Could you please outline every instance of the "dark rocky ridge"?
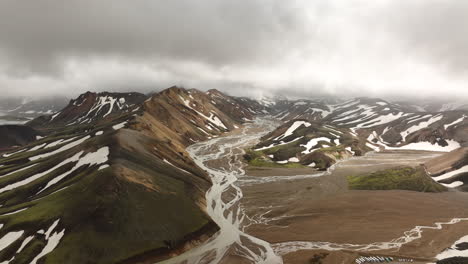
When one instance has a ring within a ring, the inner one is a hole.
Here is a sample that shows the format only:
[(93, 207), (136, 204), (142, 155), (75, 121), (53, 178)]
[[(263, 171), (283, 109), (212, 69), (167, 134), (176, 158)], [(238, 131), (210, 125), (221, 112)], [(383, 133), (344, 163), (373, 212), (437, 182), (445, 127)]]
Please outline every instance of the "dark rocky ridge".
[(15, 146), (20, 146), (25, 145), (32, 142), (36, 140), (36, 137), (40, 135), (39, 132), (30, 127), (26, 126), (16, 125), (4, 125), (0, 127), (0, 151), (3, 150), (8, 149)]

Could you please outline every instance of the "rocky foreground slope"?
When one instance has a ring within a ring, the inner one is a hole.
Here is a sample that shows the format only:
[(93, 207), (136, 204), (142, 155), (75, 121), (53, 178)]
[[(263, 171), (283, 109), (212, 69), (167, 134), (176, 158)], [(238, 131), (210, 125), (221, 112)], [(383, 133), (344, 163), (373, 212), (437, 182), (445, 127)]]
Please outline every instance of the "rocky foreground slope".
[[(25, 146), (3, 154), (0, 159), (0, 262), (13, 263), (152, 263), (188, 249), (212, 235), (218, 228), (206, 213), (205, 194), (211, 184), (206, 172), (197, 167), (184, 149), (192, 143), (212, 137), (236, 128), (263, 110), (256, 104), (250, 104), (238, 98), (232, 98), (216, 92), (221, 98), (215, 98), (214, 91), (209, 93), (173, 87), (147, 98), (137, 94), (87, 93), (71, 101), (69, 105), (52, 116), (39, 118), (30, 123), (38, 130), (48, 135)], [(241, 112), (235, 108), (248, 109)]]

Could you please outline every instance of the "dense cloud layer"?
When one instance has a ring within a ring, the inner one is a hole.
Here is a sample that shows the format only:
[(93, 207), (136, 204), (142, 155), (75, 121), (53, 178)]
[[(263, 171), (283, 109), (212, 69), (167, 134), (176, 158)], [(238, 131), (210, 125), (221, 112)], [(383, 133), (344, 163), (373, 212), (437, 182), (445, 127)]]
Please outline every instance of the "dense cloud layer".
[(27, 94), (32, 95), (65, 94), (72, 96), (87, 90), (110, 90), (119, 91), (136, 90), (144, 92), (165, 88), (174, 84), (205, 89), (215, 88), (239, 95), (282, 94), (296, 96), (338, 95), (355, 96), (359, 95), (400, 97), (453, 95), (457, 97), (468, 95), (466, 71), (468, 67), (468, 38), (464, 31), (468, 23), (464, 17), (468, 9), (468, 2), (453, 0), (367, 1), (327, 0), (308, 1), (256, 0), (224, 1), (209, 0), (199, 1), (188, 0), (166, 1), (138, 0), (127, 1), (121, 0), (40, 0), (30, 1), (6, 0), (0, 2), (0, 90), (3, 95)]

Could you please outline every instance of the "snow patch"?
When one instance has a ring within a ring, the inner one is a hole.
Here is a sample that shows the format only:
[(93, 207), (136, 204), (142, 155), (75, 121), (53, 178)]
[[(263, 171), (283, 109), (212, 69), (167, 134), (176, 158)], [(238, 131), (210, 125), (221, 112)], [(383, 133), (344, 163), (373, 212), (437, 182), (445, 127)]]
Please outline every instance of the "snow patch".
[(448, 179), (459, 174), (465, 173), (468, 172), (468, 165), (467, 165), (458, 169), (444, 174), (433, 178), (436, 181), (440, 181), (446, 179)]
[(441, 253), (436, 256), (437, 259), (440, 260), (449, 258), (454, 257), (468, 257), (468, 250), (462, 250), (457, 247), (458, 244), (464, 243), (468, 243), (468, 236), (463, 236), (463, 237), (456, 241), (455, 241), (453, 245), (445, 250)]
[(459, 143), (453, 140), (447, 140), (448, 145), (444, 147), (437, 144), (433, 144), (429, 142), (423, 141), (424, 142), (411, 143), (407, 145), (400, 147), (386, 147), (386, 149), (393, 150), (417, 150), (426, 151), (445, 152), (449, 152), (454, 150), (460, 147)]
[(92, 138), (88, 135), (76, 141), (70, 143), (61, 147), (58, 149), (51, 152), (46, 153), (35, 156), (29, 158), (30, 161), (38, 160), (39, 159), (49, 157), (61, 152), (72, 148), (81, 144), (88, 139), (90, 138)]
[(444, 129), (446, 130), (450, 127), (457, 124), (462, 122), (466, 117), (464, 114), (462, 117), (449, 124), (444, 125)]
[(1, 251), (6, 248), (11, 244), (21, 237), (23, 235), (24, 231), (13, 231), (15, 232), (10, 232), (3, 236), (0, 240), (0, 251)]
[(38, 192), (38, 194), (40, 193), (51, 186), (57, 183), (64, 178), (76, 170), (80, 167), (84, 165), (88, 165), (90, 166), (102, 164), (108, 161), (108, 156), (110, 152), (108, 147), (104, 147), (102, 148), (101, 148), (95, 152), (91, 152), (80, 158), (73, 168), (65, 173), (54, 178), (50, 181), (49, 181), (45, 187)]
[(30, 264), (36, 264), (39, 259), (53, 251), (59, 243), (61, 239), (64, 235), (65, 229), (63, 229), (60, 233), (55, 232), (47, 239), (47, 243), (46, 245), (40, 253), (32, 260)]
[(321, 141), (325, 141), (330, 143), (332, 141), (328, 138), (324, 137), (318, 137), (320, 138), (315, 138), (310, 140), (307, 144), (301, 146), (306, 148), (307, 149), (301, 152), (304, 154), (308, 154), (314, 151), (315, 150), (310, 150), (314, 147)]
[(439, 116), (435, 116), (426, 121), (421, 122), (417, 125), (413, 126), (402, 132), (400, 134), (404, 142), (405, 140), (406, 142), (406, 137), (411, 134), (422, 129), (426, 128), (432, 124), (439, 121), (443, 118), (443, 115), (437, 115)]
[(457, 181), (453, 182), (449, 184), (439, 183), (448, 188), (455, 188), (463, 185), (464, 183), (461, 181)]
[(35, 236), (30, 236), (25, 239), (24, 240), (21, 245), (19, 249), (17, 250), (16, 254), (20, 253), (24, 248), (34, 237)]
[(118, 130), (124, 127), (125, 127), (125, 126), (127, 123), (127, 121), (114, 125), (112, 128), (115, 130)]
[(304, 121), (295, 121), (286, 131), (284, 134), (276, 138), (276, 140), (287, 137), (293, 134), (293, 132), (301, 126), (304, 125), (306, 127), (312, 126), (311, 125), (311, 123)]

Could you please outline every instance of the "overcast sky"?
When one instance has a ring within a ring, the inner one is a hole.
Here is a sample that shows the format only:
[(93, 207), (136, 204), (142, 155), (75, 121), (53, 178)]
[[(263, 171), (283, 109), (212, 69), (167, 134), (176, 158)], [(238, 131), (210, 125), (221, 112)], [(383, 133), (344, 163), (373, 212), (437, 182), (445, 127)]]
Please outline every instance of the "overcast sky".
[(279, 94), (300, 97), (329, 95), (398, 97), (417, 96), (443, 96), (468, 97), (468, 17), (468, 0), (303, 0), (238, 0), (232, 1), (198, 0), (67, 0), (1, 0), (0, 8), (0, 96), (65, 94), (71, 97), (85, 91), (135, 91), (146, 92), (176, 85), (204, 90), (214, 88), (236, 95)]

